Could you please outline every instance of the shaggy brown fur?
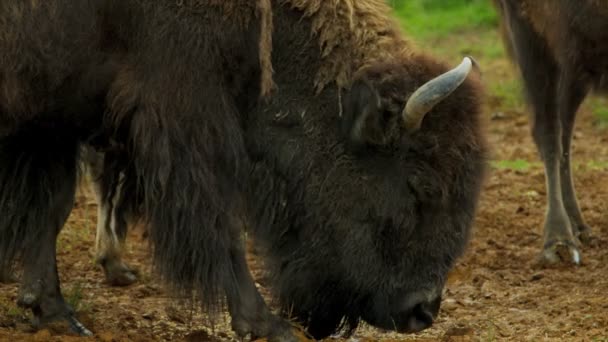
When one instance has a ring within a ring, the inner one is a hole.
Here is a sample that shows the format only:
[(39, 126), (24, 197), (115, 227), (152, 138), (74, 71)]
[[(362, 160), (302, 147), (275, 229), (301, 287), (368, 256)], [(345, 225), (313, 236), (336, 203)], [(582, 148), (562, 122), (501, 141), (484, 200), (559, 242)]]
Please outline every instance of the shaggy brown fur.
[[(0, 1), (0, 182), (0, 273), (19, 260), (23, 262), (24, 276), (18, 299), (19, 304), (32, 310), (37, 324), (65, 318), (78, 333), (91, 333), (78, 322), (61, 295), (55, 257), (56, 238), (68, 215), (73, 203), (80, 144), (93, 144), (108, 152), (109, 162), (103, 178), (117, 180), (119, 171), (124, 174), (121, 197), (142, 205), (140, 213), (148, 228), (156, 269), (172, 288), (188, 296), (196, 296), (210, 313), (217, 313), (226, 302), (231, 313), (233, 328), (240, 336), (251, 335), (277, 340), (292, 339), (287, 323), (271, 314), (256, 288), (246, 265), (239, 227), (231, 218), (242, 213), (236, 204), (249, 168), (241, 123), (247, 111), (272, 89), (271, 41), (272, 15), (269, 0), (175, 0), (171, 1), (137, 0), (77, 1), (57, 0), (53, 1)], [(112, 201), (113, 191), (102, 196)]]
[(397, 23), (390, 14), (391, 9), (384, 0), (370, 0), (366, 1), (348, 0), (278, 0), (280, 2), (304, 12), (304, 17), (310, 17), (313, 33), (317, 39), (321, 51), (322, 63), (314, 80), (319, 93), (327, 84), (334, 83), (343, 88), (352, 82), (354, 72), (364, 66), (382, 60), (401, 59), (406, 58), (411, 52), (412, 47), (411, 43), (402, 33)]

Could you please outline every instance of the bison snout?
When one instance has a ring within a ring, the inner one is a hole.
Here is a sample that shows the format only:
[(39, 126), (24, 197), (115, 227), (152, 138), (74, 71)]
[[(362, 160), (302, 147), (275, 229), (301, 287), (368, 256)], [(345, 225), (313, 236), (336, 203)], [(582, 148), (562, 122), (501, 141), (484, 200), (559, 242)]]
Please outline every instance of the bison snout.
[(375, 300), (371, 310), (363, 315), (363, 319), (372, 325), (382, 329), (396, 331), (402, 333), (415, 333), (430, 327), (433, 323), (439, 312), (441, 301), (441, 295), (432, 294), (427, 291), (420, 291), (413, 293), (393, 297), (393, 299), (383, 300), (379, 298)]
[[(396, 315), (397, 317), (402, 316), (402, 319), (396, 319), (396, 330), (401, 332), (412, 333), (418, 332), (430, 327), (437, 316), (439, 310), (441, 299), (437, 298), (431, 302), (425, 301), (416, 304), (411, 308), (405, 308), (404, 311)], [(397, 326), (397, 322), (403, 323)]]

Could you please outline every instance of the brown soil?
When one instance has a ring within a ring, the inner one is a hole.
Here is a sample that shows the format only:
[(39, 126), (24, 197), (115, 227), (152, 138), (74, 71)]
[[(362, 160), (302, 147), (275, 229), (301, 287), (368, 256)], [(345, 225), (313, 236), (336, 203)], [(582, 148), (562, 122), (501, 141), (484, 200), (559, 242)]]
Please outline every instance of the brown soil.
[[(486, 110), (488, 135), (493, 151), (493, 160), (523, 159), (535, 163), (528, 170), (494, 169), (489, 174), (483, 193), (473, 238), (465, 255), (451, 274), (438, 320), (432, 328), (415, 335), (397, 335), (362, 326), (353, 337), (358, 340), (491, 341), (496, 340), (555, 341), (559, 340), (608, 341), (608, 192), (606, 167), (596, 167), (597, 162), (608, 162), (608, 130), (598, 125), (587, 105), (583, 107), (577, 121), (573, 154), (576, 162), (575, 181), (584, 216), (593, 229), (594, 239), (590, 246), (583, 246), (583, 265), (542, 268), (535, 264), (542, 244), (542, 228), (545, 206), (544, 175), (529, 133), (529, 122), (524, 109), (504, 108), (500, 100), (490, 94)], [(96, 335), (90, 339), (70, 336), (62, 326), (31, 333), (24, 313), (15, 307), (17, 284), (0, 285), (0, 341), (160, 341), (164, 340), (217, 341), (231, 340), (233, 335), (225, 322), (212, 329), (201, 324), (202, 316), (172, 300), (151, 275), (146, 244), (139, 229), (130, 232), (126, 260), (140, 269), (142, 278), (133, 286), (118, 288), (110, 287), (103, 282), (103, 273), (93, 262), (93, 249), (96, 212), (92, 197), (81, 192), (75, 210), (60, 237), (59, 248), (59, 266), (64, 294), (76, 302), (82, 320)], [(492, 67), (492, 79), (501, 73), (513, 73), (504, 60)], [(260, 275), (257, 263), (251, 259), (253, 273)]]

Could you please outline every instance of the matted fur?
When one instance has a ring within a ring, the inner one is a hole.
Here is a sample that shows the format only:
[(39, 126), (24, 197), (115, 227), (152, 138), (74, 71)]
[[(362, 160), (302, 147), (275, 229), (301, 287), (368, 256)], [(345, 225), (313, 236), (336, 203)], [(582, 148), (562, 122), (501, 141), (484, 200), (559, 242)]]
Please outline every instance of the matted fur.
[(279, 2), (303, 11), (305, 17), (309, 17), (312, 23), (312, 32), (318, 40), (323, 62), (318, 71), (315, 81), (318, 93), (328, 84), (335, 83), (341, 87), (347, 86), (351, 81), (355, 71), (364, 66), (380, 60), (386, 60), (405, 57), (411, 53), (412, 43), (402, 33), (398, 24), (390, 15), (391, 7), (383, 0), (369, 0), (365, 1), (349, 0), (279, 0)]

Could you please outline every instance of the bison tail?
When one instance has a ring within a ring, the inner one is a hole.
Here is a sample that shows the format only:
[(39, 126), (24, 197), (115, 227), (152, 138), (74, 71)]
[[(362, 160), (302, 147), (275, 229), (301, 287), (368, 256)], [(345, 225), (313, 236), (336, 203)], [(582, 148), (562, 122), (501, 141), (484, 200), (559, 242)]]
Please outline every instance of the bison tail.
[(42, 236), (48, 236), (48, 229), (54, 229), (57, 234), (64, 224), (72, 208), (77, 178), (77, 169), (78, 145), (76, 139), (68, 139), (60, 132), (48, 132), (47, 130), (34, 128), (25, 130), (16, 136), (0, 139), (0, 271), (6, 272), (27, 252), (37, 249)]

